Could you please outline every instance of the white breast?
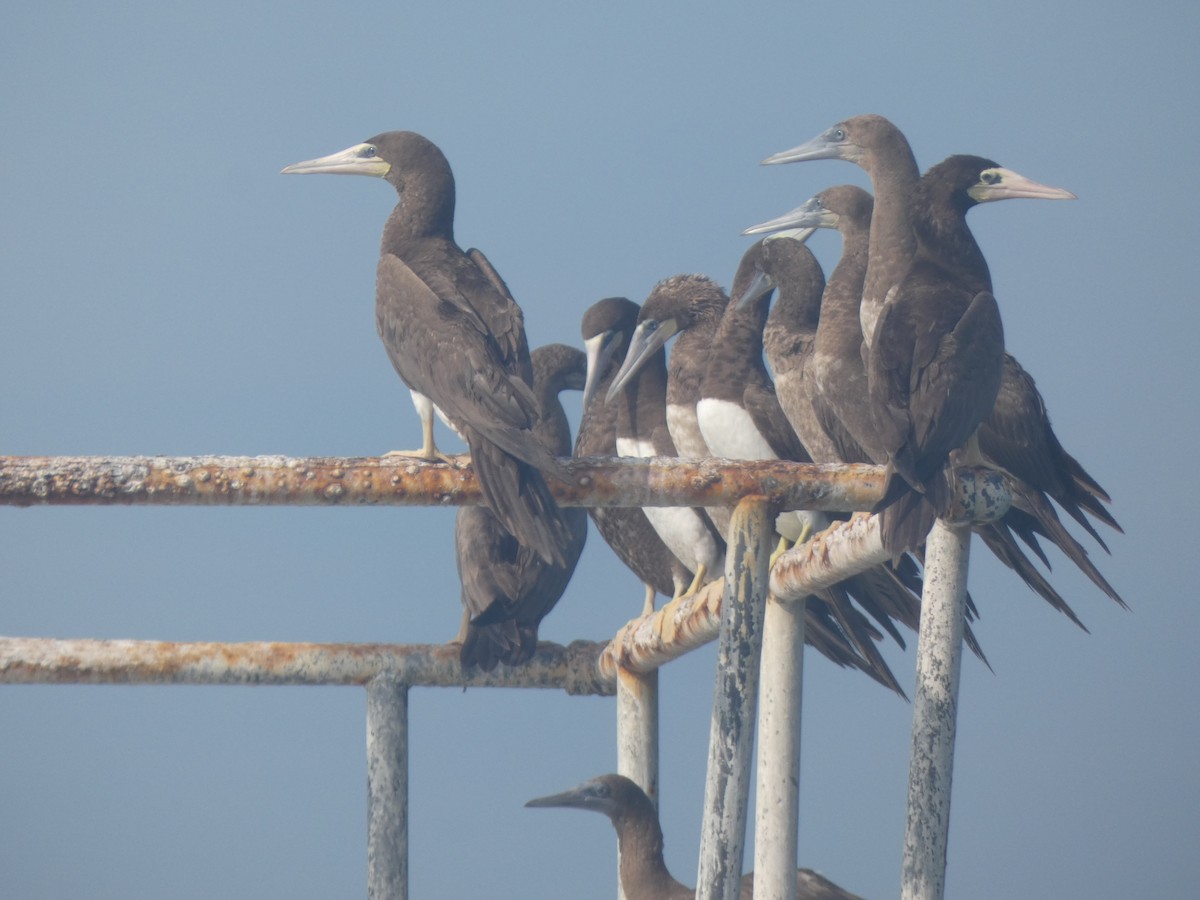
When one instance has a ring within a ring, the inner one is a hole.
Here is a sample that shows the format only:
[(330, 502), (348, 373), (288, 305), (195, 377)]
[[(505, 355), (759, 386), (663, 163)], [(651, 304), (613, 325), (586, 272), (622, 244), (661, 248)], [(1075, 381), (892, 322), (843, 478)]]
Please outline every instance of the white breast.
[(697, 403), (697, 416), (704, 439), (712, 455), (730, 459), (774, 459), (779, 458), (757, 429), (749, 412), (740, 405), (729, 401), (706, 398)]

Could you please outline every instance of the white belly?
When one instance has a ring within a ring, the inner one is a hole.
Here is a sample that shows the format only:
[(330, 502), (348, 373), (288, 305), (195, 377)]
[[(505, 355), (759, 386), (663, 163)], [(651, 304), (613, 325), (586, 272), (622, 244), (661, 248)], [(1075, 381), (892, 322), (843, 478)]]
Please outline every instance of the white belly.
[(701, 432), (712, 455), (729, 459), (766, 460), (779, 458), (768, 443), (758, 431), (749, 412), (738, 404), (729, 401), (706, 398), (697, 403), (697, 415)]
[[(653, 528), (673, 555), (694, 572), (702, 563), (710, 573), (724, 572), (724, 557), (715, 539), (696, 510), (685, 507), (644, 507), (643, 511)], [(617, 456), (628, 458), (651, 458), (656, 455), (652, 443), (631, 438), (617, 438)]]

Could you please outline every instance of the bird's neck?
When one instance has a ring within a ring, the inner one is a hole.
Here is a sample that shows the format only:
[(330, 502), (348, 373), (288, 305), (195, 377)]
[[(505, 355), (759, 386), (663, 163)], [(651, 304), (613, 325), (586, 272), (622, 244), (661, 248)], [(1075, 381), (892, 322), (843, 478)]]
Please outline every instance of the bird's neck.
[(962, 214), (957, 212), (941, 215), (923, 217), (916, 220), (914, 231), (917, 237), (920, 258), (939, 267), (972, 292), (990, 291), (992, 287), (988, 265)]
[(915, 160), (909, 152), (890, 155), (872, 168), (871, 176), (875, 199), (869, 238), (870, 248), (862, 298), (861, 318), (864, 335), (869, 344), (878, 317), (888, 292), (905, 274), (916, 252), (917, 244), (909, 214), (912, 192), (919, 178)]
[(434, 190), (424, 184), (401, 190), (400, 201), (393, 210), (386, 223), (383, 231), (382, 248), (384, 252), (394, 252), (408, 243), (431, 238), (439, 238), (453, 242), (454, 191), (452, 182), (448, 189)]
[(663, 836), (658, 823), (647, 816), (635, 816), (627, 814), (614, 823), (617, 831), (620, 864), (619, 868), (621, 885), (627, 900), (660, 900), (682, 896), (692, 896), (682, 884), (674, 879), (667, 870), (663, 856)]
[(613, 402), (618, 402), (617, 434), (619, 438), (650, 440), (656, 428), (662, 423), (666, 392), (667, 376), (665, 351), (661, 349), (650, 358), (626, 384), (620, 397)]

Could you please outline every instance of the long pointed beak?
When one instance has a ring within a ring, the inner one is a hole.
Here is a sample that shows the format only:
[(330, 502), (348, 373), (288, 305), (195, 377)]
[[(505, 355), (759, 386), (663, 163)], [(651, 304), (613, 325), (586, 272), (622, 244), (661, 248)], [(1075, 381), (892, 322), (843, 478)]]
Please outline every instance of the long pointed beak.
[(567, 791), (529, 800), (523, 805), (528, 808), (557, 807), (577, 807), (582, 806), (579, 787)]
[(754, 277), (739, 297), (734, 298), (734, 303), (739, 308), (749, 304), (775, 289), (776, 285), (773, 279), (765, 272), (760, 270), (755, 272)]
[(1001, 167), (987, 170), (983, 175), (999, 175), (997, 180), (976, 184), (968, 190), (968, 194), (978, 202), (987, 202), (1004, 199), (1024, 198), (1060, 200), (1069, 200), (1078, 199), (1075, 194), (1067, 190), (1042, 184), (1025, 177), (1014, 171)]
[(329, 155), (288, 165), (281, 170), (281, 174), (342, 174), (365, 175), (381, 177), (387, 174), (391, 167), (389, 163), (377, 156), (373, 145), (362, 143)]
[(800, 206), (783, 215), (745, 229), (742, 234), (749, 235), (794, 228), (814, 229), (819, 227), (834, 228), (837, 223), (837, 215), (824, 208), (816, 198), (812, 198)]
[(624, 362), (615, 377), (606, 395), (606, 402), (611, 402), (624, 388), (644, 363), (678, 331), (676, 319), (668, 319), (661, 324), (647, 335), (648, 322), (642, 322), (635, 330), (631, 338)]
[(589, 408), (600, 382), (603, 373), (606, 369), (618, 344), (617, 336), (612, 332), (602, 332), (584, 342), (587, 364), (586, 377), (581, 408), (585, 411)]
[(835, 127), (793, 148), (772, 155), (763, 160), (761, 164), (766, 165), (782, 164), (802, 161), (822, 159), (852, 159), (851, 148), (844, 139), (837, 136), (838, 129)]

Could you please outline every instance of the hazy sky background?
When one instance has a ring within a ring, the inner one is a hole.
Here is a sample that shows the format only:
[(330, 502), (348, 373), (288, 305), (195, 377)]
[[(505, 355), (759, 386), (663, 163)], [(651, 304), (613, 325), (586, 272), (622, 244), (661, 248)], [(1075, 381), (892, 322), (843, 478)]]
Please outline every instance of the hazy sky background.
[[(1030, 177), (1076, 191), (1077, 203), (1000, 203), (970, 214), (990, 263), (1011, 349), (1038, 380), (1061, 440), (1111, 493), (1123, 528), (1099, 564), (1133, 609), (1123, 612), (1060, 558), (1052, 578), (1092, 631), (1083, 634), (975, 546), (970, 585), (984, 617), (977, 629), (996, 674), (969, 657), (963, 671), (948, 878), (948, 897), (1186, 897), (1200, 880), (1200, 693), (1196, 686), (1197, 353), (1195, 168), (1200, 137), (1196, 4), (1049, 3), (967, 4), (400, 3), (250, 5), (214, 3), (8, 4), (0, 42), (0, 454), (374, 454), (419, 443), (418, 420), (373, 331), (373, 286), (379, 234), (396, 196), (375, 179), (280, 178), (282, 165), (338, 150), (387, 129), (416, 129), (444, 149), (458, 178), (458, 240), (485, 249), (524, 306), (530, 343), (578, 342), (581, 311), (603, 295), (643, 299), (661, 277), (703, 271), (727, 285), (749, 241), (738, 232), (860, 172), (841, 161), (763, 168), (757, 162), (859, 112), (882, 112), (906, 131), (923, 168), (956, 151), (984, 154)], [(355, 897), (365, 895), (365, 696), (356, 688), (3, 687), (0, 691), (0, 883), (11, 898)], [(0, 509), (1, 634), (188, 640), (443, 641), (460, 619), (450, 510), (396, 509)], [(411, 700), (411, 893), (412, 897), (614, 897), (615, 845), (609, 823), (591, 813), (523, 809), (523, 802), (615, 768), (614, 702), (551, 691), (414, 690)], [(800, 860), (863, 896), (897, 895), (912, 707), (811, 653), (805, 671)], [(715, 655), (710, 646), (662, 672), (662, 804), (669, 867), (694, 883)], [(547, 640), (605, 639), (638, 610), (643, 592), (594, 532), (570, 589), (541, 631)], [(912, 647), (888, 656), (905, 687), (912, 687)], [(812, 243), (829, 271), (840, 249), (835, 235)]]

